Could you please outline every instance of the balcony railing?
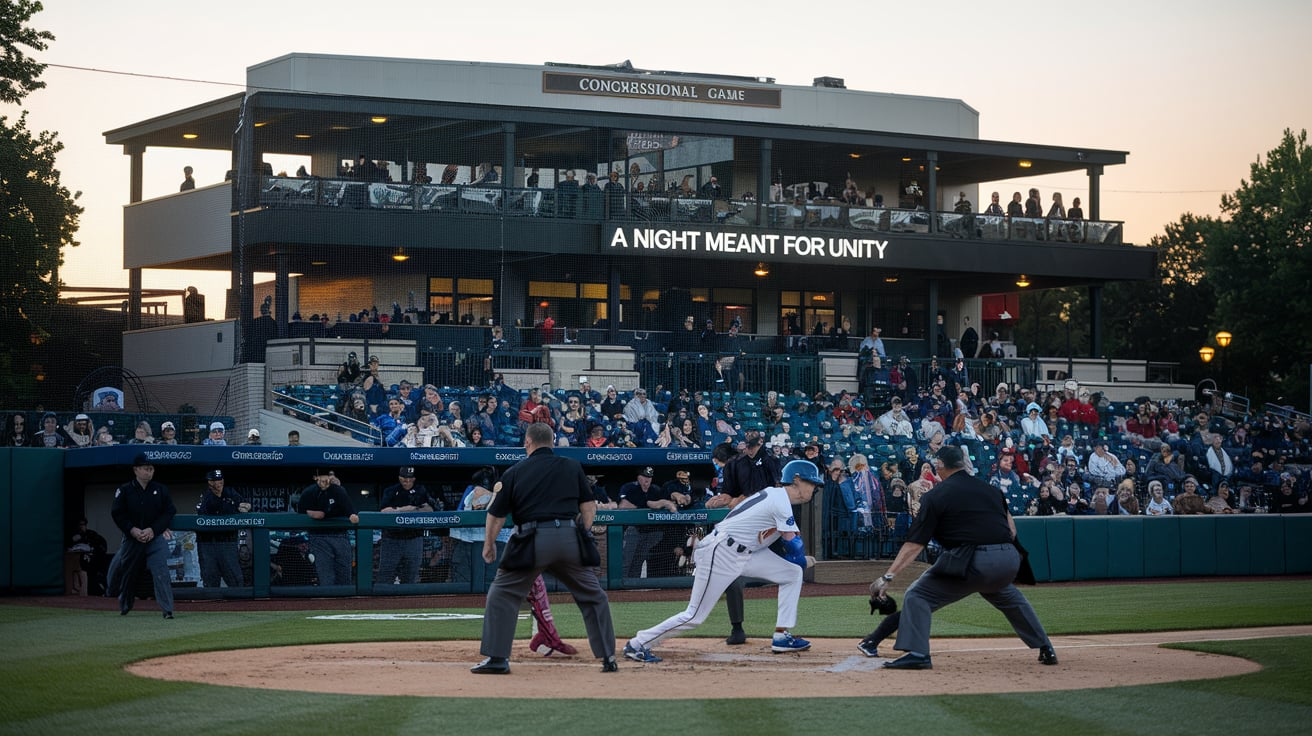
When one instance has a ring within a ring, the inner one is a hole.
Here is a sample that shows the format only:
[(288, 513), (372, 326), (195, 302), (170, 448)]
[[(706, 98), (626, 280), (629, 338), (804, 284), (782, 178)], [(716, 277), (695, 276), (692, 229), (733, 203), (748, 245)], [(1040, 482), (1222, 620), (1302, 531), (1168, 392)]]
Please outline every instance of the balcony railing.
[(828, 229), (892, 233), (929, 234), (932, 218), (936, 218), (936, 230), (942, 236), (999, 241), (1006, 240), (1122, 244), (1122, 222), (1012, 217), (858, 206), (832, 202), (763, 203), (752, 200), (734, 200), (583, 189), (576, 190), (372, 182), (343, 179), (263, 177), (259, 205), (268, 208), (341, 208), (505, 216), (695, 224), (778, 229)]

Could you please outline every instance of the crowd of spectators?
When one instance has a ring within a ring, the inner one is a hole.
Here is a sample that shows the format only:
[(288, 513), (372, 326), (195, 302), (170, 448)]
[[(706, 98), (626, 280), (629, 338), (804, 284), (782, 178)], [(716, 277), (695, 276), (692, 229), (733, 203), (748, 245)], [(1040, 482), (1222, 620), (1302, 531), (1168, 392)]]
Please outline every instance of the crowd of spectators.
[[(98, 426), (88, 413), (78, 413), (66, 422), (60, 423), (58, 415), (52, 411), (40, 411), (33, 413), (40, 418), (33, 424), (27, 412), (14, 412), (5, 418), (0, 447), (36, 447), (68, 449), (124, 444), (161, 445), (193, 444), (212, 445), (227, 445), (225, 424), (221, 421), (202, 422), (196, 429), (196, 441), (192, 442), (180, 437), (176, 423), (171, 419), (158, 420), (158, 433), (150, 418), (140, 418), (131, 424), (131, 436), (120, 436), (114, 419), (106, 419)], [(247, 433), (245, 445), (261, 445), (259, 429), (251, 428)], [(120, 418), (124, 414), (113, 414)]]
[[(1308, 511), (1312, 426), (1280, 416), (1236, 417), (1147, 398), (1115, 404), (1072, 381), (1052, 392), (1000, 383), (988, 394), (971, 377), (965, 360), (912, 367), (900, 359), (890, 375), (879, 375), (881, 392), (755, 394), (713, 389), (594, 389), (586, 377), (569, 390), (545, 385), (519, 390), (506, 385), (500, 373), (482, 388), (416, 387), (406, 381), (386, 388), (376, 380), (377, 364), (356, 370), (347, 361), (338, 389), (350, 398), (344, 411), (374, 425), (388, 446), (517, 446), (528, 424), (541, 423), (553, 428), (558, 446), (711, 449), (723, 442), (741, 445), (750, 431), (761, 435), (767, 451), (782, 460), (798, 457), (813, 460), (827, 477), (840, 467), (839, 481), (852, 478), (861, 464), (869, 475), (856, 475), (861, 492), (842, 494), (846, 510), (863, 519), (873, 509), (900, 509), (938, 482), (926, 458), (946, 443), (966, 447), (972, 470), (1000, 489), (1017, 515), (1293, 512)], [(1153, 503), (1159, 485), (1162, 501)]]

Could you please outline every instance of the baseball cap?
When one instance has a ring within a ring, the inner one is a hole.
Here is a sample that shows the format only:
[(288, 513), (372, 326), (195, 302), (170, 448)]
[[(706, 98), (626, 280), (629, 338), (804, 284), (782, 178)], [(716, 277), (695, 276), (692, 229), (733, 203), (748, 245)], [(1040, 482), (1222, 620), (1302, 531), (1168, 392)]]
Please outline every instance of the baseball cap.
[(260, 433), (258, 429), (253, 428), (248, 431), (248, 437), (254, 437), (256, 438), (260, 437)]
[(647, 391), (643, 388), (639, 387), (634, 390), (634, 396), (645, 396)]
[(1000, 391), (1009, 391), (1009, 385), (1005, 382), (1001, 382), (995, 387), (995, 392)]
[(639, 475), (645, 477), (649, 478), (654, 477), (654, 469), (650, 466), (646, 466), (639, 471)]
[(89, 421), (89, 416), (84, 413), (80, 413), (75, 416), (75, 421)]
[(152, 461), (149, 459), (145, 453), (137, 453), (134, 457), (132, 463), (133, 467), (153, 465)]
[(226, 431), (226, 428), (223, 423), (216, 421), (209, 426), (210, 431)]
[(403, 466), (399, 468), (398, 476), (402, 478), (415, 478), (415, 468), (410, 466)]
[(589, 380), (587, 376), (580, 376), (578, 379), (578, 383), (581, 385), (589, 383)]
[(210, 470), (207, 474), (207, 480), (220, 480), (224, 479), (224, 476), (222, 470), (217, 468)]
[(170, 421), (165, 421), (161, 426), (161, 431), (168, 429), (176, 430), (174, 423)]

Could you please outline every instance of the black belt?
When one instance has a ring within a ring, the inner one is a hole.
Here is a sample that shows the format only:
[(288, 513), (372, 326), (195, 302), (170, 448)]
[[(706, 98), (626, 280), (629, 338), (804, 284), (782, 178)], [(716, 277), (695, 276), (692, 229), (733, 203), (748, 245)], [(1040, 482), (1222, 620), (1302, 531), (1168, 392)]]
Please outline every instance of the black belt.
[(745, 545), (737, 543), (732, 537), (727, 537), (725, 541), (726, 546), (741, 554), (747, 552), (747, 549)]
[(1014, 544), (1010, 543), (1005, 543), (986, 545), (975, 546), (977, 551), (989, 551), (1009, 549), (1013, 548)]
[(571, 528), (575, 527), (575, 521), (572, 519), (551, 519), (547, 520), (523, 522), (516, 526), (522, 530), (533, 530), (542, 527), (564, 527)]

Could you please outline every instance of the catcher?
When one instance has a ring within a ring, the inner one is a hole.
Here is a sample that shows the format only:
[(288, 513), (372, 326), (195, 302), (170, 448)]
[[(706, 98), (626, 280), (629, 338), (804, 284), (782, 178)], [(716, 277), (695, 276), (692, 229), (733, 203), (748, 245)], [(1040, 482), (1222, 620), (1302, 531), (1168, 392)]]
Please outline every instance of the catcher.
[(871, 615), (878, 611), (884, 618), (877, 627), (858, 644), (858, 649), (867, 657), (879, 657), (878, 645), (895, 632), (898, 628), (901, 615), (895, 599), (886, 593), (878, 592), (872, 588), (871, 595), (869, 602)]

